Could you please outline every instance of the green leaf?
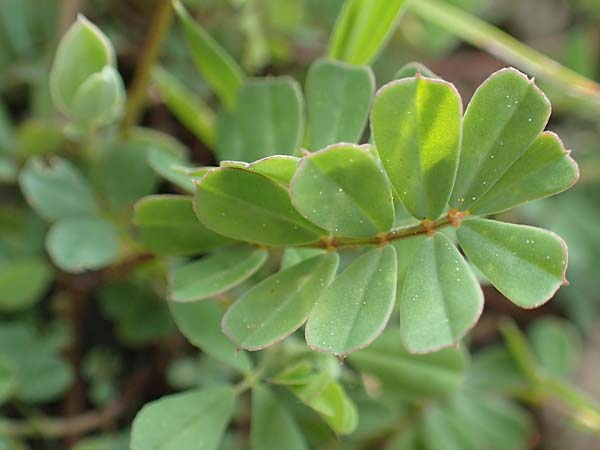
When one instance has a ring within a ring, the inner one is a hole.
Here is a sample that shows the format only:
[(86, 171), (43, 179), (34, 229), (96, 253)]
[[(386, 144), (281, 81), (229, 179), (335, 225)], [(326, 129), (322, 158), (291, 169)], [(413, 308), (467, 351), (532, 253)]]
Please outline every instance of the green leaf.
[(371, 125), (374, 141), (386, 171), (397, 194), (408, 211), (416, 218), (434, 220), (440, 216), (446, 207), (452, 188), (458, 162), (461, 138), (461, 120), (462, 106), (460, 97), (453, 85), (441, 80), (426, 78), (418, 75), (415, 77), (394, 81), (381, 88), (376, 95), (371, 115)]
[[(215, 133), (215, 152), (218, 160), (238, 160), (243, 159), (247, 151), (245, 145), (240, 129), (238, 121), (232, 112), (222, 109), (217, 118)], [(256, 151), (256, 149), (251, 149), (251, 151)]]
[(301, 159), (296, 157), (287, 155), (276, 155), (259, 159), (248, 166), (248, 169), (265, 176), (285, 185), (289, 185)]
[(391, 315), (396, 297), (397, 271), (397, 259), (394, 246), (388, 245), (382, 249), (373, 249), (359, 257), (339, 275), (320, 297), (311, 312), (306, 327), (306, 341), (311, 348), (322, 351), (328, 351), (342, 358), (351, 352), (367, 346), (382, 333)]
[(374, 75), (370, 67), (365, 66), (358, 67), (327, 59), (320, 59), (311, 65), (308, 72), (305, 86), (308, 118), (307, 131), (308, 149), (315, 150), (340, 142), (357, 143), (362, 136), (368, 116), (369, 110), (375, 87)]
[(207, 251), (229, 244), (230, 240), (206, 228), (195, 216), (193, 210), (193, 201), (191, 197), (171, 195), (156, 195), (145, 197), (137, 202), (135, 206), (133, 222), (138, 228), (142, 239), (146, 246), (156, 253), (163, 255), (188, 255)]
[(260, 250), (249, 248), (232, 248), (205, 257), (201, 259), (184, 264), (173, 269), (170, 274), (170, 299), (177, 302), (187, 302), (201, 300), (211, 297), (226, 291), (246, 280), (258, 270), (266, 262), (268, 254), (267, 250)]
[(495, 184), (509, 168), (530, 146), (544, 128), (550, 115), (550, 103), (534, 82), (515, 69), (502, 69), (489, 77), (477, 90), (470, 102), (464, 116), (462, 146), (458, 170), (453, 192), (450, 201), (451, 206), (466, 211)]
[(99, 72), (106, 66), (114, 66), (115, 62), (114, 50), (106, 37), (97, 27), (80, 14), (77, 19), (71, 26), (60, 42), (50, 74), (51, 93), (54, 101), (59, 108), (65, 112), (70, 112), (73, 106), (77, 92), (82, 84), (93, 74)]
[(294, 206), (305, 218), (335, 234), (350, 237), (368, 237), (391, 230), (394, 220), (394, 212), (391, 188), (383, 170), (373, 156), (363, 148), (349, 144), (339, 144), (308, 155), (303, 158), (291, 183), (291, 195)]
[(37, 119), (28, 119), (20, 124), (18, 128), (16, 137), (17, 141), (16, 145), (18, 157), (27, 158), (36, 155), (45, 155), (54, 154), (60, 151), (63, 147), (65, 143), (65, 137), (60, 125), (54, 122)]
[(579, 171), (576, 163), (570, 156), (557, 135), (551, 132), (542, 132), (526, 151), (482, 197), (470, 207), (471, 214), (486, 215), (500, 212), (530, 201), (550, 196), (566, 190), (576, 182), (579, 176)]
[(274, 393), (266, 387), (262, 385), (258, 385), (253, 389), (252, 404), (252, 417), (251, 422), (250, 445), (253, 450), (307, 450), (308, 448), (305, 441), (292, 416), (278, 400)]
[(40, 158), (30, 158), (19, 175), (19, 182), (21, 189), (29, 204), (36, 212), (49, 221), (95, 213), (98, 209), (95, 197), (87, 181), (75, 166), (64, 158), (52, 157), (47, 164)]
[(227, 365), (244, 373), (250, 373), (252, 366), (251, 360), (246, 352), (239, 351), (223, 333), (221, 327), (223, 312), (219, 305), (213, 302), (179, 303), (171, 302), (169, 305), (174, 319), (179, 329), (190, 342), (207, 354)]
[(196, 23), (179, 1), (174, 1), (174, 8), (182, 24), (187, 42), (192, 54), (192, 58), (197, 68), (207, 82), (213, 89), (225, 106), (231, 111), (234, 107), (238, 90), (244, 80), (244, 73), (231, 56), (210, 36), (206, 30)]
[(134, 135), (126, 140), (121, 140), (106, 150), (97, 160), (92, 169), (92, 179), (97, 189), (111, 209), (118, 212), (125, 210), (129, 211), (134, 202), (140, 198), (156, 191), (159, 180), (155, 172), (148, 163), (148, 147), (146, 142), (137, 140)]
[(332, 58), (353, 64), (368, 64), (373, 61), (380, 51), (390, 38), (403, 11), (405, 0), (347, 0), (342, 10), (335, 26), (329, 46), (328, 55)]
[(151, 148), (148, 152), (148, 162), (155, 172), (187, 193), (194, 194), (195, 188), (193, 177), (184, 173), (191, 168), (183, 156), (163, 148)]
[(288, 191), (278, 183), (260, 174), (247, 170), (232, 168), (220, 168), (211, 171), (198, 183), (195, 199), (195, 210), (200, 220), (209, 228), (231, 238), (249, 242), (271, 245), (300, 245), (317, 241), (324, 233), (318, 228), (306, 220), (292, 207)]
[[(218, 146), (217, 153), (220, 159), (245, 161), (250, 162), (268, 156), (280, 154), (293, 155), (300, 147), (304, 124), (302, 93), (298, 84), (293, 78), (285, 77), (257, 78), (249, 80), (243, 84), (239, 91), (235, 110), (232, 118), (235, 123), (233, 133), (239, 133), (237, 145), (224, 147)], [(219, 129), (217, 133), (229, 133), (233, 131), (229, 127)]]
[(351, 354), (348, 357), (350, 364), (362, 372), (376, 378), (381, 384), (385, 393), (392, 393), (406, 399), (442, 397), (453, 391), (461, 383), (467, 362), (464, 352), (458, 349), (448, 348), (432, 353), (421, 355), (411, 354), (402, 347), (398, 341), (398, 330), (395, 326), (384, 333), (367, 348)]
[(16, 372), (12, 362), (5, 357), (3, 355), (0, 359), (0, 406), (12, 396), (16, 386), (17, 385)]
[(175, 327), (166, 303), (163, 297), (158, 295), (148, 286), (141, 283), (137, 284), (129, 281), (120, 281), (105, 284), (99, 292), (99, 304), (102, 314), (114, 324), (117, 335), (124, 343), (135, 346), (157, 341), (174, 334)]
[(428, 352), (456, 344), (477, 321), (483, 310), (483, 294), (476, 278), (468, 265), (453, 243), (443, 233), (436, 233), (433, 237), (424, 240), (407, 273), (400, 302), (400, 332), (402, 340), (408, 350), (414, 353)]
[(527, 330), (527, 333), (532, 349), (536, 356), (539, 363), (543, 369), (552, 375), (561, 378), (567, 378), (572, 374), (578, 363), (581, 351), (581, 339), (576, 328), (569, 321), (555, 317), (547, 316), (536, 320)]
[(103, 268), (112, 263), (118, 257), (119, 245), (117, 231), (111, 223), (103, 219), (90, 217), (62, 219), (51, 227), (46, 239), (46, 248), (51, 259), (57, 266), (67, 272), (76, 273)]
[(242, 295), (229, 309), (223, 318), (223, 331), (239, 348), (258, 350), (280, 341), (294, 332), (305, 322), (312, 308), (325, 289), (331, 282), (337, 270), (339, 259), (337, 253), (329, 253), (311, 258), (267, 278)]
[(183, 83), (160, 66), (155, 66), (152, 70), (152, 79), (156, 86), (162, 99), (166, 106), (180, 122), (198, 138), (204, 142), (208, 147), (213, 147), (214, 143), (214, 132), (215, 114), (196, 93), (187, 88)]
[(404, 78), (408, 78), (415, 77), (418, 73), (424, 77), (435, 79), (440, 77), (438, 76), (427, 67), (421, 63), (415, 62), (410, 62), (401, 67), (398, 71), (394, 76), (394, 79), (399, 80)]
[(137, 415), (133, 423), (131, 442), (131, 450), (217, 450), (225, 429), (232, 415), (235, 404), (236, 395), (234, 389), (227, 387), (193, 391), (167, 396), (145, 405)]
[(567, 260), (567, 252), (566, 245), (559, 236), (548, 231), (528, 226), (509, 224), (488, 220), (474, 219), (464, 221), (457, 233), (460, 245), (470, 260), (499, 291), (515, 304), (524, 308), (534, 308), (540, 306), (551, 298), (561, 285), (566, 283), (565, 275)]
[(10, 312), (22, 310), (30, 307), (39, 301), (44, 293), (48, 290), (53, 274), (51, 268), (47, 262), (40, 258), (29, 258), (25, 259), (15, 259), (6, 263), (0, 264), (0, 311), (5, 312)]
[(81, 124), (87, 127), (94, 127), (106, 125), (115, 121), (122, 113), (125, 101), (125, 91), (122, 80), (118, 72), (112, 66), (105, 66), (102, 70), (89, 76), (78, 88), (73, 99), (71, 107), (71, 114), (73, 118)]

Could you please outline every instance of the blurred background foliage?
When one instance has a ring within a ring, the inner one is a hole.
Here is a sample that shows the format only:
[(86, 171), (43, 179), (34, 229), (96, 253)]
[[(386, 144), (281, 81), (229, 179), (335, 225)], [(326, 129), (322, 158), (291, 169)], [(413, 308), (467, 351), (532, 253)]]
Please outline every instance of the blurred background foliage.
[[(78, 150), (91, 151), (53, 106), (49, 91), (49, 71), (58, 41), (79, 10), (108, 35), (116, 49), (118, 69), (128, 87), (134, 76), (158, 0), (1, 0), (0, 5), (0, 410), (5, 417), (73, 416), (108, 405), (111, 421), (94, 415), (83, 418), (91, 424), (69, 434), (60, 432), (65, 423), (27, 422), (23, 429), (7, 427), (7, 435), (32, 436), (15, 440), (0, 435), (0, 450), (73, 448), (80, 450), (128, 448), (127, 423), (140, 404), (174, 390), (207, 385), (233, 376), (230, 369), (193, 350), (177, 332), (165, 303), (164, 262), (140, 257), (131, 262), (138, 245), (129, 235), (132, 202), (145, 194), (174, 191), (148, 167), (143, 149), (151, 129), (160, 131), (167, 147), (170, 134), (188, 148), (194, 165), (214, 165), (210, 130), (218, 102), (195, 68), (179, 23), (169, 29), (148, 89), (139, 137), (123, 140), (101, 138), (92, 145), (101, 149), (90, 166)], [(537, 311), (516, 309), (491, 287), (486, 287), (486, 313), (470, 337), (471, 347), (478, 350), (467, 378), (469, 387), (513, 389), (511, 380), (519, 384), (518, 370), (496, 373), (488, 367), (506, 353), (497, 326), (501, 316), (510, 315), (526, 331), (539, 360), (596, 397), (600, 395), (600, 271), (600, 109), (590, 103), (570, 101), (559, 87), (544, 79), (540, 83), (555, 106), (549, 127), (559, 134), (581, 167), (581, 179), (575, 187), (559, 197), (538, 201), (506, 214), (505, 220), (538, 225), (559, 233), (569, 245), (569, 286), (562, 289), (554, 300)], [(199, 23), (234, 56), (248, 74), (259, 76), (287, 74), (303, 82), (309, 64), (324, 53), (343, 0), (186, 0), (185, 4)], [(73, 275), (51, 263), (43, 247), (49, 224), (28, 207), (17, 184), (18, 173), (31, 157), (59, 155), (82, 165), (105, 216), (119, 229), (120, 254), (110, 255), (112, 268)], [(446, 0), (450, 4), (486, 20), (591, 80), (600, 80), (600, 0)], [(463, 41), (445, 29), (409, 10), (374, 65), (378, 86), (390, 80), (403, 64), (418, 60), (458, 87), (465, 103), (487, 75), (509, 64)], [(551, 400), (530, 409), (537, 432), (522, 439), (530, 449), (596, 449), (600, 443), (580, 426), (574, 426)], [(335, 447), (329, 435), (309, 418), (304, 422), (320, 448), (382, 448), (379, 427), (385, 431), (385, 418), (397, 418), (399, 404), (373, 404), (371, 397), (357, 391), (355, 400), (367, 417), (358, 430), (358, 441), (373, 447)], [(177, 95), (169, 97), (169, 89), (180, 89), (203, 115), (197, 122), (177, 106)], [(237, 449), (239, 437), (228, 435), (221, 449)], [(546, 357), (544, 347), (566, 348), (558, 362), (555, 352)], [(410, 448), (408, 435), (386, 449)], [(457, 392), (454, 407), (466, 400)], [(521, 398), (539, 394), (520, 390)], [(357, 379), (348, 379), (348, 386), (358, 386)], [(90, 430), (97, 436), (80, 440)], [(246, 416), (238, 420), (243, 433)]]

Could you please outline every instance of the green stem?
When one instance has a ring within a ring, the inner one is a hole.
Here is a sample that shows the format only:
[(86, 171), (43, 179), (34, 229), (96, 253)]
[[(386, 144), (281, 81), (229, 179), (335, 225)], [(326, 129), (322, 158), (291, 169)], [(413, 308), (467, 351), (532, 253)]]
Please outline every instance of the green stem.
[(437, 0), (415, 0), (409, 2), (409, 7), (412, 12), (428, 22), (432, 22), (463, 40), (511, 64), (515, 65), (532, 74), (556, 84), (567, 95), (590, 106), (596, 111), (600, 111), (600, 84), (582, 76), (532, 48), (522, 43), (508, 34), (478, 18), (463, 11), (445, 2)]
[(154, 66), (164, 39), (172, 21), (173, 11), (171, 0), (157, 0), (156, 10), (151, 25), (147, 40), (142, 50), (140, 58), (134, 74), (133, 80), (128, 91), (125, 120), (123, 120), (121, 130), (123, 134), (127, 133), (129, 129), (137, 123), (139, 119), (145, 98), (146, 89), (150, 78), (152, 68)]

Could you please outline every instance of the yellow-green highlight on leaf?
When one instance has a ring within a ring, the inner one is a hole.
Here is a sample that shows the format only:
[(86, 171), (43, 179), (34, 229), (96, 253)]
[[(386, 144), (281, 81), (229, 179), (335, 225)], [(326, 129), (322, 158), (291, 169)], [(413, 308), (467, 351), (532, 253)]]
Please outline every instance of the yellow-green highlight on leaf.
[(223, 319), (223, 332), (240, 348), (251, 350), (258, 350), (277, 343), (297, 330), (306, 320), (315, 303), (334, 278), (340, 259), (336, 252), (313, 257), (267, 278), (242, 295), (228, 310)]
[(226, 167), (212, 170), (198, 182), (195, 200), (195, 211), (201, 222), (210, 229), (231, 238), (248, 242), (277, 246), (306, 244), (318, 241), (325, 232), (306, 220), (292, 207), (288, 191), (280, 184), (258, 173), (243, 169)]
[(454, 244), (442, 233), (437, 232), (433, 237), (424, 240), (411, 265), (407, 272), (400, 301), (400, 336), (406, 348), (413, 353), (426, 353), (456, 344), (475, 324), (483, 311), (483, 294), (478, 281), (470, 268)]
[(463, 222), (457, 233), (459, 244), (469, 259), (491, 283), (499, 291), (515, 304), (524, 308), (535, 308), (550, 300), (561, 285), (566, 284), (567, 249), (563, 240), (552, 232), (528, 226), (511, 224), (481, 219), (470, 219)]
[(263, 158), (253, 162), (248, 167), (248, 169), (272, 179), (286, 186), (289, 185), (301, 159), (299, 158), (287, 155), (276, 155)]
[(485, 195), (517, 159), (521, 157), (543, 130), (550, 116), (550, 103), (544, 94), (532, 81), (515, 69), (510, 68), (501, 70), (493, 74), (477, 89), (466, 110), (463, 122), (462, 145), (458, 170), (453, 192), (449, 204), (453, 207), (462, 210), (467, 210)]
[(106, 66), (115, 66), (115, 56), (113, 47), (104, 34), (92, 23), (80, 14), (63, 37), (59, 45), (50, 74), (50, 84), (53, 101), (64, 112), (70, 112), (77, 92), (80, 87), (91, 75), (101, 71)]
[(205, 299), (226, 291), (247, 279), (257, 271), (266, 261), (268, 254), (266, 250), (247, 248), (230, 248), (210, 255), (203, 258), (180, 265), (171, 270), (169, 275), (170, 299), (176, 302), (191, 302)]
[(351, 144), (337, 144), (305, 156), (300, 163), (291, 183), (291, 195), (293, 205), (305, 218), (336, 235), (351, 237), (370, 237), (390, 230), (394, 221), (394, 211), (391, 187), (383, 170), (377, 160), (363, 147)]
[(404, 78), (408, 78), (415, 77), (418, 73), (424, 77), (435, 79), (441, 78), (423, 64), (416, 62), (410, 62), (401, 67), (398, 71), (394, 76), (394, 80), (399, 80)]
[(397, 270), (397, 256), (393, 246), (388, 245), (382, 249), (375, 248), (362, 255), (339, 275), (320, 297), (311, 312), (306, 327), (306, 341), (311, 348), (332, 353), (341, 358), (354, 351), (365, 347), (378, 337), (386, 326), (392, 312), (396, 298)]
[(337, 61), (325, 59), (319, 59), (312, 64), (308, 71), (305, 87), (308, 120), (306, 134), (307, 149), (316, 150), (341, 142), (354, 143), (358, 142), (364, 131), (375, 87), (374, 74), (369, 66), (354, 66)]
[(196, 93), (187, 88), (183, 83), (170, 73), (160, 66), (155, 66), (152, 71), (152, 78), (165, 105), (182, 124), (211, 149), (214, 145), (214, 129), (216, 120), (215, 114)]
[(250, 446), (252, 450), (308, 450), (305, 440), (299, 428), (291, 414), (277, 398), (274, 392), (267, 387), (259, 384), (252, 390), (252, 411), (250, 437)]
[(245, 76), (242, 70), (231, 56), (211, 37), (209, 33), (196, 22), (190, 15), (180, 1), (175, 0), (173, 4), (176, 12), (182, 24), (187, 42), (191, 52), (193, 61), (201, 74), (217, 95), (228, 110), (233, 110), (236, 102), (236, 96)]
[(400, 17), (404, 10), (406, 0), (346, 0), (335, 25), (329, 45), (328, 57), (352, 64), (361, 65), (370, 63), (374, 60), (390, 38)]
[(371, 125), (374, 142), (393, 187), (406, 209), (416, 218), (434, 220), (440, 216), (446, 207), (455, 179), (461, 142), (461, 125), (462, 105), (460, 97), (453, 85), (442, 80), (432, 79), (418, 75), (412, 78), (406, 78), (389, 83), (380, 89), (376, 95), (371, 115)]
[(132, 425), (131, 450), (217, 450), (225, 430), (234, 411), (236, 396), (235, 390), (230, 387), (215, 387), (202, 390), (197, 390), (166, 396), (147, 404), (139, 411)]
[(570, 156), (570, 152), (565, 149), (560, 139), (554, 132), (542, 132), (526, 151), (491, 188), (486, 194), (470, 207), (470, 213), (477, 215), (486, 215), (501, 212), (530, 201), (547, 197), (561, 192), (572, 186), (580, 176), (577, 164)]
[(232, 243), (229, 239), (206, 228), (196, 217), (193, 210), (193, 197), (170, 195), (155, 195), (145, 197), (139, 200), (134, 207), (133, 224), (137, 227), (142, 241), (149, 249), (160, 255), (171, 256), (190, 255), (214, 249)]

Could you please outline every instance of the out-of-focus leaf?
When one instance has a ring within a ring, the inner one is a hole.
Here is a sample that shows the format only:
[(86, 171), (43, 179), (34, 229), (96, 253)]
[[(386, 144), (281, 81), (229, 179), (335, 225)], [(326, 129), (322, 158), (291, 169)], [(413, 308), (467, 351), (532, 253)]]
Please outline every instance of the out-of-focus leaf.
[(397, 258), (394, 247), (389, 245), (381, 249), (373, 249), (361, 256), (339, 275), (320, 297), (310, 313), (306, 328), (306, 340), (309, 346), (318, 350), (330, 352), (343, 358), (349, 353), (369, 345), (384, 329), (392, 312), (396, 296)]
[(249, 248), (234, 248), (215, 253), (198, 260), (186, 263), (173, 269), (170, 274), (170, 299), (177, 302), (190, 302), (205, 299), (226, 291), (244, 281), (257, 271), (266, 261), (268, 254), (267, 250), (260, 250)]
[(71, 110), (71, 115), (73, 119), (83, 126), (88, 127), (96, 127), (106, 125), (115, 121), (122, 113), (125, 101), (125, 91), (121, 77), (117, 71), (111, 66), (105, 66), (102, 70), (89, 76), (78, 88), (72, 101)]
[(156, 253), (163, 255), (188, 255), (207, 251), (229, 244), (230, 240), (207, 229), (194, 215), (192, 197), (169, 195), (146, 196), (136, 203), (133, 221), (138, 228), (142, 239), (146, 246)]
[(48, 288), (52, 278), (52, 270), (48, 263), (40, 258), (29, 258), (25, 259), (20, 259), (0, 264), (0, 311), (9, 312), (21, 310), (30, 307), (40, 300), (42, 296)]
[(46, 248), (51, 259), (60, 268), (68, 272), (76, 273), (103, 268), (115, 261), (118, 255), (119, 245), (117, 231), (111, 223), (103, 219), (91, 217), (79, 217), (63, 219), (53, 225), (48, 233), (46, 241)]
[(247, 353), (236, 348), (232, 342), (222, 333), (221, 326), (223, 311), (216, 303), (208, 302), (182, 303), (170, 303), (170, 308), (174, 319), (179, 329), (192, 344), (217, 360), (244, 373), (249, 373), (253, 365)]
[(65, 142), (65, 138), (58, 124), (37, 119), (31, 119), (22, 123), (17, 130), (16, 137), (17, 154), (21, 157), (26, 158), (36, 155), (44, 155), (53, 154), (59, 151)]
[(12, 362), (6, 357), (2, 356), (0, 359), (0, 406), (11, 397), (14, 391), (17, 384), (16, 375), (16, 371), (14, 366)]
[(174, 4), (175, 10), (183, 26), (187, 42), (191, 50), (193, 61), (204, 78), (211, 86), (227, 108), (232, 110), (236, 102), (237, 92), (244, 79), (243, 71), (234, 60), (189, 14), (180, 2), (176, 0)]
[[(338, 144), (305, 156), (300, 163), (291, 183), (291, 196), (294, 207), (307, 219), (334, 234), (350, 237), (370, 237), (390, 230), (394, 221), (394, 212), (391, 187), (384, 172), (374, 157), (362, 147), (349, 144)], [(359, 178), (362, 182), (356, 183)]]
[(393, 79), (399, 80), (405, 78), (409, 78), (414, 77), (418, 74), (428, 78), (434, 79), (439, 78), (436, 74), (432, 72), (429, 68), (422, 64), (417, 62), (410, 62), (401, 67), (395, 75)]
[(50, 221), (96, 213), (98, 208), (96, 200), (91, 188), (84, 177), (74, 165), (65, 159), (54, 157), (46, 164), (39, 158), (30, 158), (19, 176), (19, 183), (22, 191), (31, 207), (44, 218)]
[(453, 185), (457, 166), (461, 140), (461, 122), (462, 106), (460, 97), (453, 85), (442, 80), (426, 78), (419, 75), (413, 78), (406, 78), (392, 82), (380, 89), (376, 95), (371, 115), (371, 125), (374, 141), (383, 164), (396, 193), (408, 211), (416, 218), (434, 220), (440, 216), (446, 207)]
[(483, 295), (478, 281), (469, 266), (453, 243), (441, 233), (436, 233), (433, 237), (424, 240), (407, 273), (400, 302), (400, 334), (407, 349), (412, 352), (428, 352), (456, 344), (477, 321), (483, 309)]
[(131, 450), (217, 450), (224, 431), (233, 413), (236, 397), (235, 390), (229, 387), (193, 391), (167, 396), (147, 404), (138, 413), (133, 423), (131, 442)]
[(278, 183), (260, 174), (247, 170), (226, 167), (213, 170), (197, 183), (195, 202), (195, 211), (202, 223), (211, 229), (231, 238), (256, 243), (271, 245), (298, 245), (317, 241), (324, 232), (306, 220), (292, 207), (288, 191)]
[(356, 67), (339, 62), (326, 59), (319, 59), (309, 67), (305, 88), (308, 114), (307, 133), (308, 148), (314, 151), (339, 142), (356, 143), (363, 134), (375, 86), (373, 71), (367, 66)]
[(575, 327), (568, 321), (554, 317), (549, 316), (538, 319), (527, 328), (527, 334), (533, 351), (541, 367), (551, 375), (561, 378), (566, 378), (570, 376), (577, 365), (581, 350), (581, 340)]
[(267, 278), (242, 295), (228, 310), (223, 320), (223, 330), (240, 348), (258, 350), (280, 341), (298, 329), (306, 320), (313, 306), (334, 277), (339, 261), (338, 253), (329, 253), (311, 258)]
[(393, 33), (395, 26), (404, 9), (405, 0), (347, 0), (339, 16), (330, 41), (328, 53), (330, 57), (353, 64), (369, 64), (374, 59)]
[(567, 260), (566, 246), (560, 237), (548, 231), (528, 226), (508, 224), (490, 220), (474, 219), (464, 221), (457, 233), (460, 245), (470, 260), (496, 288), (510, 300), (522, 308), (535, 308), (549, 300), (560, 286), (566, 282), (565, 275)]

